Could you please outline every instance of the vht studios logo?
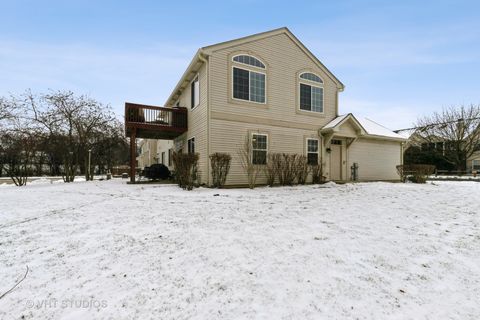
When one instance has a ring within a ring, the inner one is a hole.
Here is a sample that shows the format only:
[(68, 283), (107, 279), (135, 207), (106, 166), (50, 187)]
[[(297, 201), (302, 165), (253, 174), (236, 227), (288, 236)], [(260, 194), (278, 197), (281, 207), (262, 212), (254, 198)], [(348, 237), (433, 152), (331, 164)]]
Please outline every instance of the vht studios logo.
[(106, 300), (88, 299), (84, 298), (80, 299), (71, 298), (73, 299), (60, 299), (52, 298), (50, 299), (28, 300), (27, 299), (26, 304), (27, 308), (44, 309), (60, 308), (65, 309), (73, 308), (80, 309), (97, 309), (106, 308), (108, 305)]

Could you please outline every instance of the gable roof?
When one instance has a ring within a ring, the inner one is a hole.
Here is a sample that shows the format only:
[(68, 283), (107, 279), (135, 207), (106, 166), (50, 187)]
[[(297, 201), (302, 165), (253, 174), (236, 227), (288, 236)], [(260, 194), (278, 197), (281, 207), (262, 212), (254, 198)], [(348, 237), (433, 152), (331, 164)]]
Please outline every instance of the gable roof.
[(347, 121), (350, 120), (354, 122), (359, 128), (363, 130), (365, 135), (375, 137), (379, 137), (391, 139), (406, 140), (404, 137), (377, 123), (367, 118), (360, 117), (356, 117), (351, 113), (339, 116), (328, 123), (320, 131), (334, 131)]
[(169, 97), (164, 105), (166, 107), (172, 106), (175, 101), (189, 82), (191, 81), (203, 62), (205, 62), (205, 58), (218, 50), (270, 37), (281, 34), (284, 34), (292, 40), (316, 65), (325, 72), (325, 74), (335, 82), (339, 90), (343, 91), (345, 87), (343, 83), (327, 68), (320, 61), (287, 27), (282, 27), (275, 29), (255, 34), (227, 41), (214, 44), (200, 48), (195, 55), (184, 73)]
[(343, 90), (345, 87), (343, 83), (327, 68), (287, 27), (282, 27), (276, 29), (247, 36), (223, 42), (207, 46), (200, 49), (208, 55), (215, 51), (222, 49), (227, 48), (241, 44), (251, 42), (270, 37), (281, 34), (284, 34), (292, 40), (306, 55), (336, 83), (338, 89)]

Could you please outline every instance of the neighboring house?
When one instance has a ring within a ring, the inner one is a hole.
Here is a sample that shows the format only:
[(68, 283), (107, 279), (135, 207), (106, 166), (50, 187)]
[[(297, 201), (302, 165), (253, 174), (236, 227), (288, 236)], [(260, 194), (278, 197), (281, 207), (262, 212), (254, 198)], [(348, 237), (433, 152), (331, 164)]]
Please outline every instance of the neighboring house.
[(480, 151), (476, 151), (472, 156), (467, 159), (467, 165), (466, 163), (467, 172), (471, 172), (475, 171), (478, 173), (480, 173)]
[(142, 139), (138, 145), (139, 149), (139, 153), (137, 157), (138, 167), (142, 170), (146, 167), (150, 166), (154, 164), (158, 163), (166, 165), (169, 169), (173, 169), (172, 159), (173, 145), (173, 141), (169, 140)]
[[(247, 183), (247, 178), (239, 159), (238, 152), (247, 138), (253, 149), (251, 159), (255, 164), (264, 165), (267, 160), (267, 154), (273, 152), (302, 154), (307, 156), (311, 164), (324, 164), (324, 174), (328, 180), (348, 181), (352, 179), (351, 168), (354, 163), (358, 164), (358, 180), (400, 180), (395, 167), (402, 163), (402, 144), (406, 140), (401, 136), (368, 119), (362, 119), (351, 114), (339, 116), (338, 94), (344, 90), (344, 86), (286, 27), (270, 31), (205, 47), (199, 49), (182, 77), (162, 108), (126, 103), (126, 133), (132, 138), (172, 139), (175, 151), (198, 152), (201, 182), (210, 185), (212, 181), (210, 172), (209, 155), (216, 152), (229, 153), (232, 157), (231, 169), (227, 179), (227, 185), (243, 185)], [(257, 183), (265, 183), (266, 179), (262, 174)]]
[[(421, 131), (417, 131), (414, 127), (410, 129), (406, 129), (396, 130), (397, 133), (407, 139), (407, 141), (404, 145), (404, 153), (405, 163), (410, 163), (408, 162), (431, 164), (435, 165), (439, 171), (450, 171), (457, 172), (457, 169), (453, 163), (450, 163), (445, 160), (445, 156), (449, 151), (449, 141), (436, 136), (422, 136)], [(480, 172), (480, 141), (479, 141), (473, 154), (465, 160), (465, 167), (466, 173), (471, 173), (474, 171)], [(455, 150), (454, 145), (453, 148)]]

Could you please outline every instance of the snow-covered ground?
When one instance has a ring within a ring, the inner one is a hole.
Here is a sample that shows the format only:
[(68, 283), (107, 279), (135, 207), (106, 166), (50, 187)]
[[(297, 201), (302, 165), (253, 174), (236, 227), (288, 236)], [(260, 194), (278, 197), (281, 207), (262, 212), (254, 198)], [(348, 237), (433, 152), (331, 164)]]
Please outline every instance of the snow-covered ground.
[(377, 183), (227, 190), (199, 189), (187, 193), (171, 185), (126, 185), (123, 180), (62, 184), (33, 184), (26, 187), (3, 186), (0, 191), (0, 296), (24, 275), (27, 264), (30, 270), (26, 278), (17, 288), (0, 300), (0, 319), (420, 319), (479, 319), (480, 308), (480, 182), (437, 182), (424, 185)]

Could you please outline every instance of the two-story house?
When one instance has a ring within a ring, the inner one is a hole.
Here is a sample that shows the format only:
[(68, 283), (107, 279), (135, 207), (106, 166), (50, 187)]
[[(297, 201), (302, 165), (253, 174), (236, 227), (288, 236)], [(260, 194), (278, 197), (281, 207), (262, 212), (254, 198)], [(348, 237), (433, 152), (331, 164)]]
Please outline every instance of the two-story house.
[[(241, 166), (238, 151), (247, 139), (252, 147), (251, 161), (260, 165), (265, 164), (269, 152), (307, 154), (310, 163), (324, 164), (324, 173), (329, 180), (351, 180), (351, 168), (355, 162), (358, 166), (358, 180), (399, 180), (395, 165), (402, 164), (402, 149), (403, 137), (368, 119), (362, 119), (351, 114), (339, 115), (338, 96), (345, 86), (285, 27), (201, 48), (197, 52), (163, 107), (154, 107), (126, 103), (126, 132), (132, 138), (173, 139), (174, 149), (198, 153), (202, 184), (211, 185), (209, 155), (216, 152), (229, 153), (232, 157), (231, 169), (227, 179), (227, 185), (242, 185), (247, 183), (247, 177)], [(265, 182), (264, 177), (260, 176), (259, 183)]]

